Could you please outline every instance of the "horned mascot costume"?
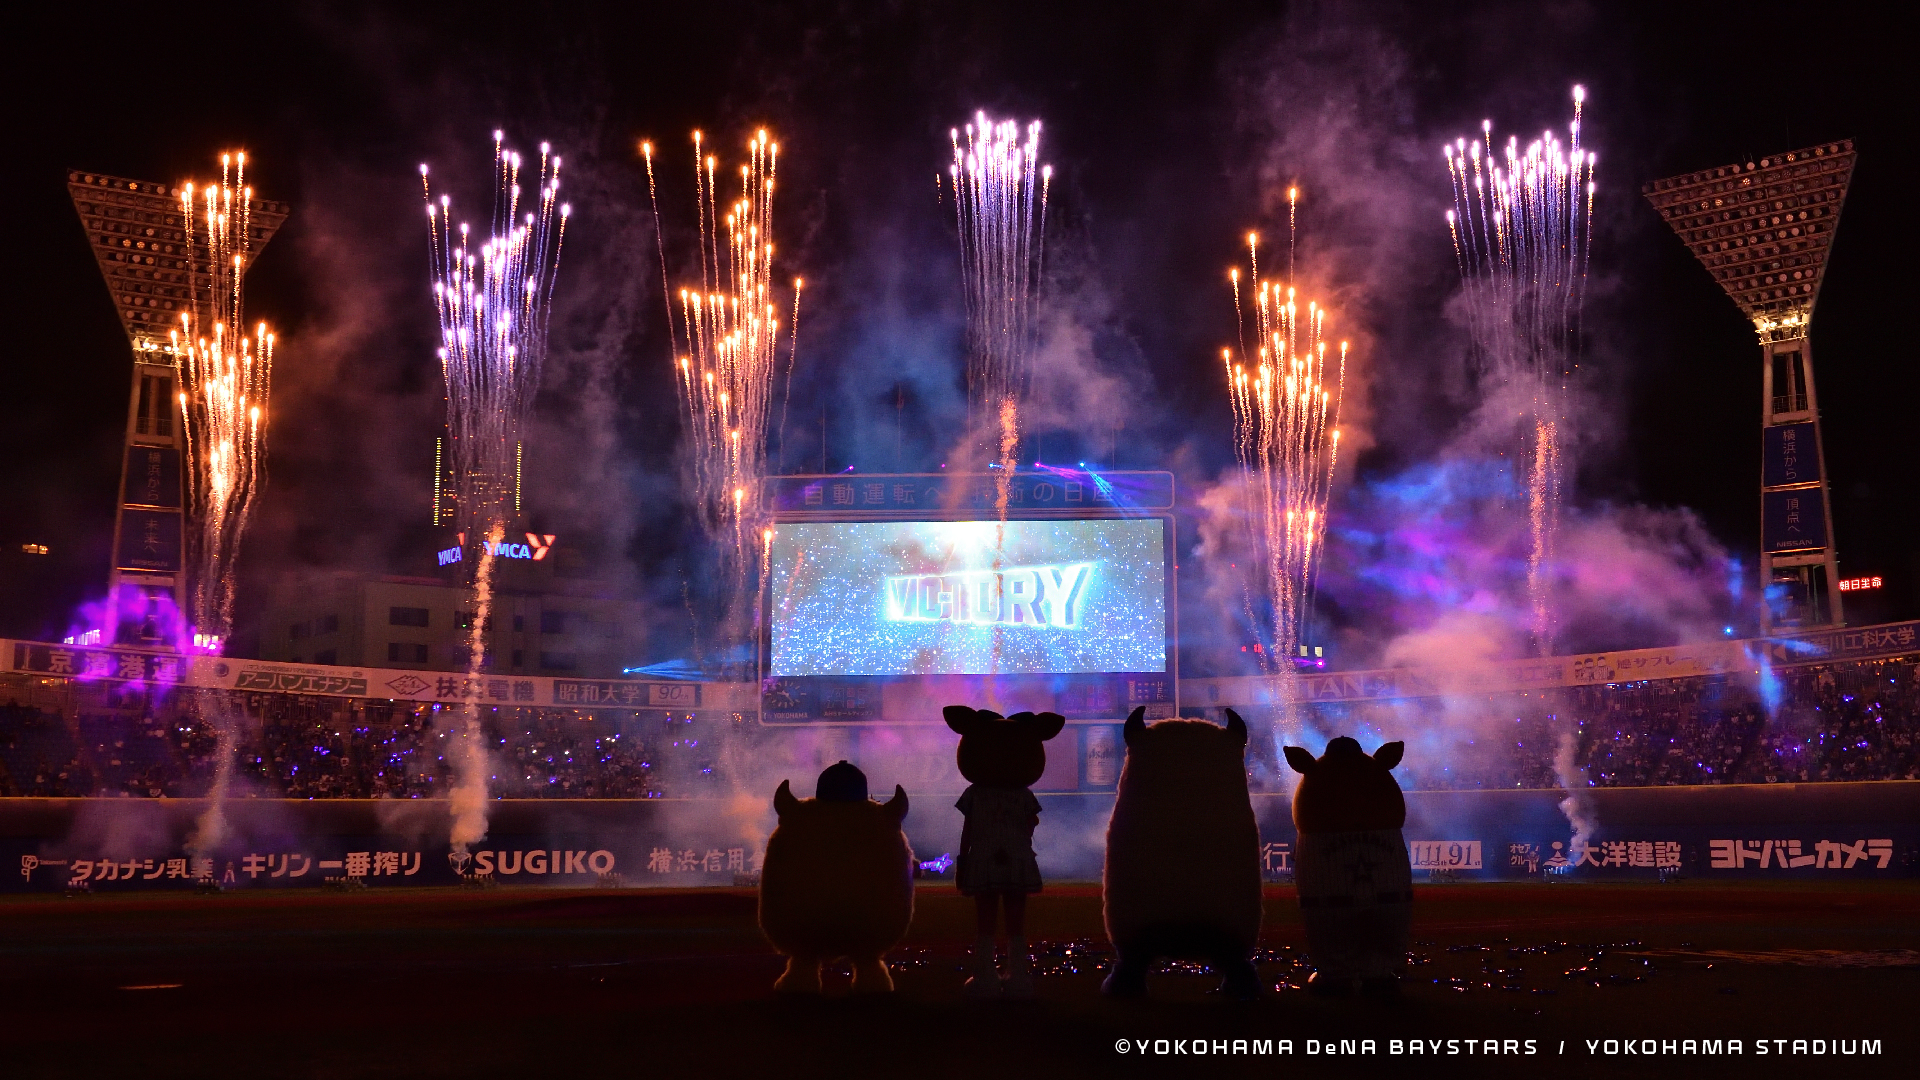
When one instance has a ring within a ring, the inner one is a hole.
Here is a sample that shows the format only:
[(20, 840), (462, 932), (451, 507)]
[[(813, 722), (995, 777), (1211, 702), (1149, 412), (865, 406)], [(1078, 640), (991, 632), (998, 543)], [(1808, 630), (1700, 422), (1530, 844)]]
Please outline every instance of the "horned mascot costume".
[(913, 913), (913, 857), (900, 825), (908, 811), (908, 796), (898, 785), (893, 798), (882, 805), (867, 798), (867, 779), (860, 770), (843, 760), (821, 773), (813, 799), (797, 799), (784, 780), (773, 797), (778, 823), (767, 842), (759, 893), (759, 923), (766, 937), (789, 961), (774, 989), (784, 993), (819, 993), (821, 963), (845, 956), (851, 961), (855, 993), (885, 993), (894, 989), (883, 955), (905, 936)]
[(1148, 727), (1141, 707), (1129, 716), (1124, 726), (1125, 758), (1108, 832), (1103, 883), (1104, 919), (1118, 961), (1102, 987), (1112, 997), (1136, 997), (1145, 993), (1145, 975), (1155, 959), (1166, 956), (1203, 959), (1223, 974), (1222, 988), (1237, 999), (1257, 996), (1258, 979), (1250, 958), (1260, 928), (1262, 895), (1258, 830), (1249, 795), (1244, 760), (1248, 731), (1240, 716), (1228, 708), (1224, 728), (1202, 720), (1163, 720)]

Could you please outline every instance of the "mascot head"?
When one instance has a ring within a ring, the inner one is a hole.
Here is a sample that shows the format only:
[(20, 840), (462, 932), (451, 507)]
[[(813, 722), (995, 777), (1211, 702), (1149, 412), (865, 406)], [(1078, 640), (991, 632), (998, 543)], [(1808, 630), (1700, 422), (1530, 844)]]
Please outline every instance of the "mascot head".
[(1046, 757), (1043, 743), (1059, 734), (1065, 723), (1061, 714), (1024, 712), (1003, 718), (998, 713), (956, 705), (943, 709), (946, 724), (962, 737), (957, 750), (958, 769), (969, 782), (993, 787), (1026, 788), (1038, 781), (1045, 769)]
[(858, 802), (868, 800), (868, 782), (863, 772), (844, 759), (823, 771), (816, 783), (816, 799), (826, 802)]
[(1287, 746), (1284, 753), (1290, 766), (1302, 776), (1293, 803), (1293, 818), (1299, 831), (1319, 833), (1398, 829), (1406, 823), (1404, 797), (1390, 770), (1401, 762), (1405, 744), (1398, 741), (1382, 744), (1372, 755), (1365, 754), (1357, 740), (1342, 736), (1329, 741), (1322, 756), (1317, 759), (1303, 747)]
[(1193, 785), (1237, 792), (1245, 799), (1246, 783), (1244, 760), (1249, 733), (1243, 719), (1233, 709), (1224, 709), (1225, 727), (1200, 719), (1170, 719), (1147, 725), (1144, 706), (1135, 708), (1121, 729), (1127, 752), (1120, 789), (1134, 794), (1148, 789), (1175, 792), (1193, 791)]
[[(894, 797), (882, 805), (868, 800), (867, 779), (862, 771), (843, 759), (822, 773), (816, 784), (816, 796), (812, 799), (800, 799), (792, 795), (788, 781), (783, 780), (774, 794), (774, 808), (782, 826), (798, 821), (823, 820), (822, 814), (858, 813), (858, 811), (830, 811), (826, 808), (855, 804), (891, 821), (897, 827), (907, 814), (909, 801), (903, 789), (897, 784)], [(834, 816), (831, 820), (846, 820)]]

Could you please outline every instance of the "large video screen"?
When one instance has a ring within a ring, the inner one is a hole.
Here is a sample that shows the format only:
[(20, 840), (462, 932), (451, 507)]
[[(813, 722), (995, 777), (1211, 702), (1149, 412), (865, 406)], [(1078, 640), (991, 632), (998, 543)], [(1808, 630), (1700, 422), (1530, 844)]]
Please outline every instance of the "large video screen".
[(1159, 519), (782, 524), (771, 542), (769, 675), (776, 677), (1163, 672), (1167, 666), (1166, 524)]

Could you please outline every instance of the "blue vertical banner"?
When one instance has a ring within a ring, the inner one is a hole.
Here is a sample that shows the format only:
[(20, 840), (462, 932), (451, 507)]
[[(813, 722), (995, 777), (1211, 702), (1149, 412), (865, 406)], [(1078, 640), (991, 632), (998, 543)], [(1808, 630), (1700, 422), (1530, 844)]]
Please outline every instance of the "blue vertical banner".
[(1763, 427), (1763, 487), (1774, 487), (1817, 482), (1821, 480), (1816, 425), (1811, 421)]
[(128, 508), (122, 510), (120, 537), (116, 563), (117, 569), (167, 573), (179, 572), (182, 562), (182, 514), (178, 511), (152, 510)]
[(167, 508), (180, 508), (182, 499), (180, 452), (173, 447), (132, 445), (127, 447), (123, 501), (128, 505)]
[(1770, 553), (1779, 553), (1821, 549), (1826, 546), (1824, 493), (1819, 487), (1793, 490), (1763, 492), (1763, 538), (1765, 550)]

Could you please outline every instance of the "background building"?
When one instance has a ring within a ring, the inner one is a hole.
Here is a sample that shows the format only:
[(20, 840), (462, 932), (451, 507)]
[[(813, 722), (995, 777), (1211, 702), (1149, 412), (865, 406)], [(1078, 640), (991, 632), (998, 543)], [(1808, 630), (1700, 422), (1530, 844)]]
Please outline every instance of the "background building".
[[(340, 572), (283, 577), (271, 588), (260, 633), (260, 658), (272, 661), (454, 671), (466, 670), (470, 657), (468, 638), (475, 615), (473, 593), (461, 568), (478, 554), (476, 545), (443, 548), (434, 558), (448, 560), (432, 575), (410, 576)], [(614, 678), (644, 654), (649, 626), (646, 605), (618, 597), (612, 582), (589, 577), (588, 559), (548, 533), (545, 548), (520, 540), (497, 559), (485, 670), (502, 673)]]

